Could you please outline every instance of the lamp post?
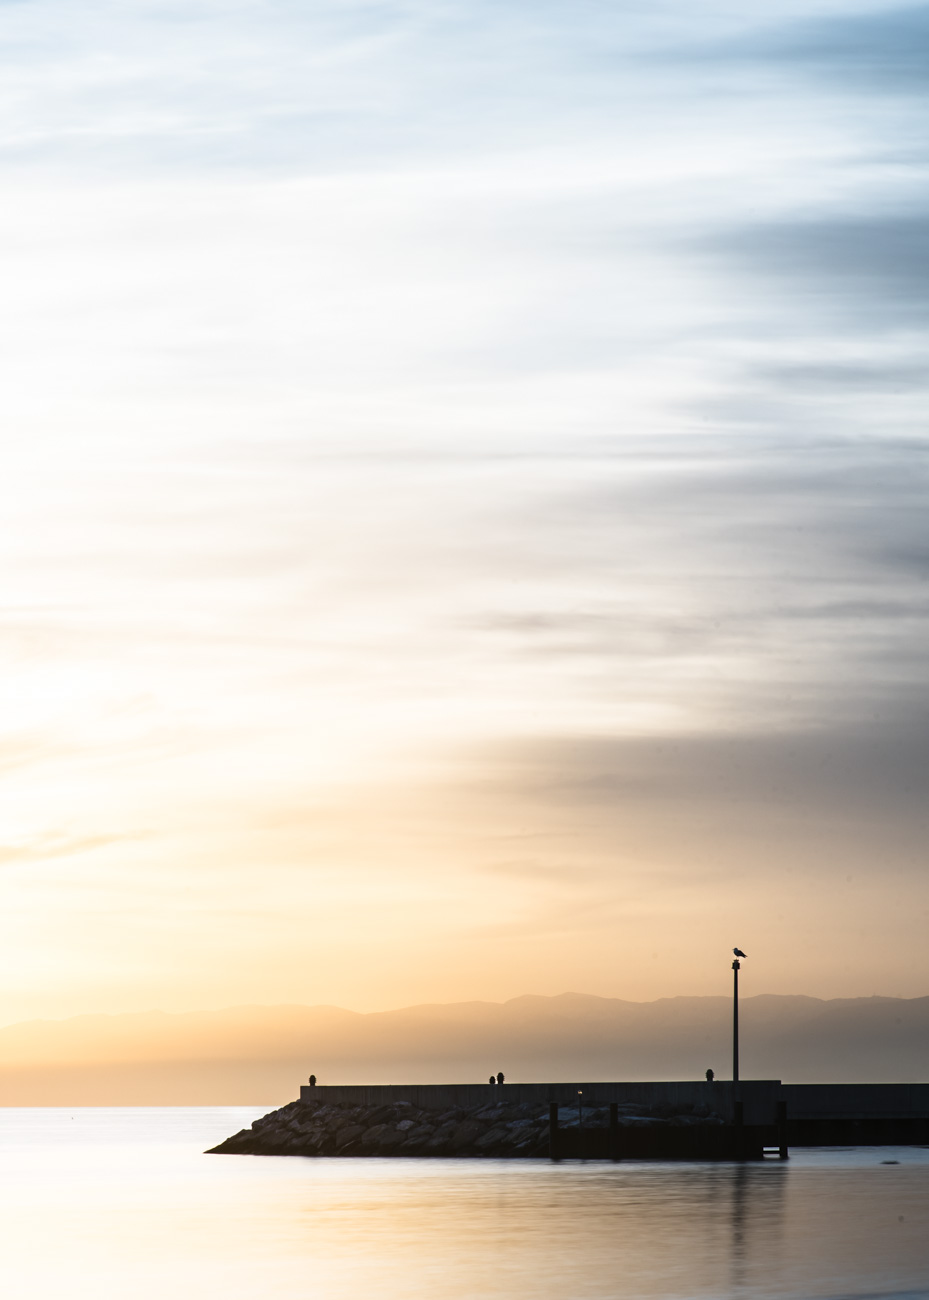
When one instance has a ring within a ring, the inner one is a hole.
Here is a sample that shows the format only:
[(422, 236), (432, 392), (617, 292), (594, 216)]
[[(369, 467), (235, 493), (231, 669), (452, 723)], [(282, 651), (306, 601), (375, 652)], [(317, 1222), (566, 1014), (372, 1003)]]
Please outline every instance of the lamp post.
[(733, 1083), (737, 1084), (739, 1080), (739, 1026), (738, 1003), (738, 984), (740, 965), (739, 959), (735, 958), (732, 963), (733, 979)]

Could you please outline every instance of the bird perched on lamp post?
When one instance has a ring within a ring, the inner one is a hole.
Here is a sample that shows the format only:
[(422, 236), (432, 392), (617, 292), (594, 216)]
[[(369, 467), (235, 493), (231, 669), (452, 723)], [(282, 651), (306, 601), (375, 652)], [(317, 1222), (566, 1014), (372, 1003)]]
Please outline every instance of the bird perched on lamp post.
[(733, 953), (736, 958), (745, 958), (746, 954), (737, 947), (733, 949)]

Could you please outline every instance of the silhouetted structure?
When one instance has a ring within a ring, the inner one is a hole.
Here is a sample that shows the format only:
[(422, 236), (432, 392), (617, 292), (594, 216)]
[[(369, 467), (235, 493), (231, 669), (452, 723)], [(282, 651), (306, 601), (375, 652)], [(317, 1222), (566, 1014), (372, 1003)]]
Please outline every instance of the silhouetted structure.
[(706, 1069), (706, 1081), (711, 1084), (714, 1081), (715, 1077), (714, 1071), (711, 1069)]
[(491, 1075), (489, 1079), (489, 1083), (492, 1087), (496, 1085), (496, 1080), (495, 1076)]
[(317, 1080), (315, 1074), (311, 1074), (309, 1078), (309, 1086), (314, 1087), (316, 1086)]
[(496, 1080), (498, 1085), (503, 1085), (504, 1081), (504, 1075), (502, 1071), (497, 1073), (497, 1078)]
[(739, 1083), (739, 1029), (738, 1006), (738, 976), (740, 968), (739, 956), (746, 956), (737, 947), (732, 950), (736, 955), (732, 965), (734, 979), (733, 994), (733, 1083)]

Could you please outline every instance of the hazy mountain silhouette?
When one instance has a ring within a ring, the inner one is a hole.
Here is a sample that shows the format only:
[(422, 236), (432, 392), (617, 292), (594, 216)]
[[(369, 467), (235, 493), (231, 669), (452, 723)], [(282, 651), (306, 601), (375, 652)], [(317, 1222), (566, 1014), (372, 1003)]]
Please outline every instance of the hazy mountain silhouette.
[[(711, 1067), (721, 1079), (730, 1076), (730, 999), (723, 997), (681, 997), (641, 1003), (569, 993), (554, 997), (523, 996), (501, 1004), (482, 1002), (425, 1005), (364, 1015), (329, 1006), (249, 1006), (185, 1014), (148, 1013), (83, 1016), (61, 1021), (30, 1021), (0, 1029), (0, 1105), (151, 1104), (272, 1104), (291, 1099), (312, 1070), (322, 1082), (413, 1082), (482, 1081), (501, 1068), (509, 1080), (563, 1080), (700, 1078)], [(741, 1077), (778, 1078), (791, 1082), (926, 1080), (929, 1076), (929, 997), (820, 1000), (812, 997), (764, 995), (741, 1000)]]

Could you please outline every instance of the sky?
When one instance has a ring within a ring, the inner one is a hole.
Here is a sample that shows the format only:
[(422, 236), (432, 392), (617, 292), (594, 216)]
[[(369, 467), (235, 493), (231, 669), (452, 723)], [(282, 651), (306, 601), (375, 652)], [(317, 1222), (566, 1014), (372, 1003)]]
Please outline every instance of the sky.
[(574, 990), (637, 1000), (728, 991), (732, 946), (744, 948), (743, 992), (916, 996), (928, 993), (929, 549), (926, 409), (929, 326), (929, 7), (813, 0), (780, 3), (582, 0), (184, 0), (7, 0), (0, 4), (0, 243), (4, 393), (0, 473), (0, 827), (0, 1020), (259, 1003), (330, 1003), (358, 1010)]

